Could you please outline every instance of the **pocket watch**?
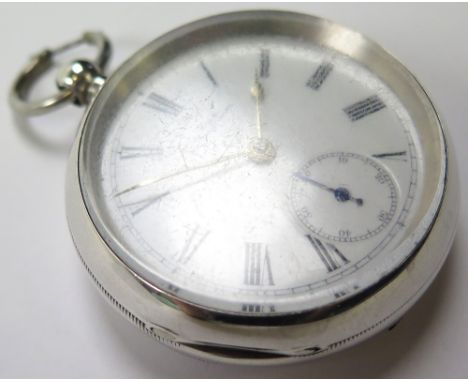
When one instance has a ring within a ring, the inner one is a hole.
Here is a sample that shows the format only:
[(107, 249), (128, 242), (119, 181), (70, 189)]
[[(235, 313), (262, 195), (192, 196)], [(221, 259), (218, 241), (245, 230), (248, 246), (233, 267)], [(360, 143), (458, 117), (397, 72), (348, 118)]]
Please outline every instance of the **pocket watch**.
[[(133, 55), (107, 79), (102, 72), (110, 52), (110, 44), (103, 34), (89, 31), (80, 39), (55, 50), (46, 50), (34, 58), (15, 81), (10, 98), (15, 111), (27, 114), (46, 111), (65, 102), (88, 105), (69, 158), (66, 192), (67, 215), (72, 237), (85, 268), (106, 299), (134, 324), (162, 343), (204, 359), (251, 364), (271, 364), (322, 356), (353, 345), (396, 323), (430, 285), (447, 256), (455, 231), (458, 200), (457, 174), (449, 140), (431, 100), (412, 74), (380, 46), (358, 33), (321, 18), (296, 13), (263, 10), (223, 14), (190, 23), (159, 37)], [(57, 96), (34, 102), (28, 99), (29, 90), (45, 69), (53, 65), (55, 54), (77, 43), (95, 44), (99, 52), (96, 60), (76, 60), (60, 70)]]

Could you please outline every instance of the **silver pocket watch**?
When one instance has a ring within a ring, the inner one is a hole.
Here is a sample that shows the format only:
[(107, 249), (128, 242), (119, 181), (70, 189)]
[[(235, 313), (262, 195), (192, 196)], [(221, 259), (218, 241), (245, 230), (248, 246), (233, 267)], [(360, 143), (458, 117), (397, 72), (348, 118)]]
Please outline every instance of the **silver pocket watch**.
[[(208, 359), (247, 364), (271, 364), (322, 356), (359, 342), (396, 323), (429, 286), (445, 260), (455, 233), (458, 199), (457, 173), (447, 134), (432, 103), (413, 75), (384, 49), (362, 35), (321, 18), (283, 11), (245, 11), (209, 17), (178, 28), (156, 39), (133, 55), (107, 79), (102, 72), (111, 50), (108, 40), (100, 33), (85, 33), (80, 40), (53, 51), (48, 50), (35, 57), (17, 78), (10, 99), (15, 111), (26, 114), (42, 112), (68, 101), (87, 106), (69, 161), (66, 195), (68, 221), (75, 245), (89, 274), (108, 301), (137, 326), (156, 339), (179, 350)], [(27, 96), (32, 85), (53, 62), (54, 54), (78, 43), (95, 44), (100, 52), (96, 61), (76, 60), (61, 70), (57, 83), (60, 91), (49, 99), (33, 102)]]

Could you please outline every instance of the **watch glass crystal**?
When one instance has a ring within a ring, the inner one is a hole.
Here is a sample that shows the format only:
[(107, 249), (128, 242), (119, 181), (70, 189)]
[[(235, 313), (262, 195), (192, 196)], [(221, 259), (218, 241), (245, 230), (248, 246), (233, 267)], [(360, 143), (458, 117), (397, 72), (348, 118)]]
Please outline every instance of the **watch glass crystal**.
[(161, 43), (160, 49), (113, 78), (91, 111), (82, 142), (81, 181), (87, 207), (103, 238), (120, 259), (144, 280), (177, 299), (215, 311), (232, 314), (266, 316), (307, 311), (334, 304), (376, 287), (406, 262), (428, 230), (436, 212), (444, 166), (440, 132), (430, 126), (424, 127), (414, 124), (414, 115), (420, 108), (415, 90), (407, 91), (394, 74), (380, 73), (360, 61), (359, 51), (345, 52), (346, 41), (330, 39), (328, 46), (315, 44), (313, 36), (305, 38), (296, 31), (256, 33), (254, 27), (219, 33), (200, 31)]

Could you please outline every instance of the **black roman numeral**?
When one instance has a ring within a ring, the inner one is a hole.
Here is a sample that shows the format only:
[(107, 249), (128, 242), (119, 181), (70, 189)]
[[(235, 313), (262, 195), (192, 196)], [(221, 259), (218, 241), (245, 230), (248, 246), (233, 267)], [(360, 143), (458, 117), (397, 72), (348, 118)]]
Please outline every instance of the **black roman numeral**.
[(382, 109), (386, 106), (382, 100), (376, 95), (374, 95), (363, 100), (355, 103), (343, 109), (344, 111), (352, 121), (356, 121), (376, 112)]
[(264, 313), (262, 312), (274, 313), (276, 310), (274, 305), (270, 305), (250, 304), (243, 304), (242, 306), (242, 310), (243, 312), (254, 313)]
[(310, 235), (306, 235), (307, 238), (312, 245), (315, 251), (325, 266), (328, 272), (332, 272), (338, 269), (342, 266), (349, 263), (349, 260), (344, 256), (342, 252), (338, 250), (336, 246), (330, 243), (323, 243), (319, 239), (315, 238)]
[(186, 264), (192, 257), (209, 234), (209, 231), (203, 231), (199, 229), (199, 226), (196, 226), (194, 230), (191, 232), (189, 237), (184, 246), (177, 256), (177, 261), (182, 264)]
[(245, 244), (245, 257), (244, 280), (244, 284), (249, 285), (274, 285), (273, 277), (270, 258), (267, 250), (267, 246), (261, 243), (253, 243), (249, 242)]
[(138, 215), (138, 214), (152, 205), (158, 202), (164, 197), (170, 194), (169, 190), (168, 192), (163, 193), (155, 196), (155, 197), (147, 199), (142, 201), (136, 202), (125, 203), (121, 206), (126, 207), (130, 207), (130, 213), (134, 216)]
[(160, 148), (143, 147), (127, 146), (122, 146), (118, 152), (120, 156), (121, 159), (130, 159), (134, 158), (150, 156), (155, 155), (159, 155), (162, 153), (162, 149)]
[(407, 153), (406, 151), (400, 151), (396, 152), (392, 152), (384, 153), (374, 154), (371, 156), (375, 158), (386, 159), (397, 160), (406, 161), (406, 157)]
[(203, 71), (206, 75), (210, 81), (214, 86), (218, 86), (218, 84), (216, 80), (211, 72), (203, 61), (200, 61), (200, 64)]
[(319, 90), (322, 85), (329, 75), (333, 68), (333, 64), (329, 63), (321, 63), (314, 73), (309, 79), (305, 85), (315, 90)]
[(159, 111), (176, 116), (184, 109), (174, 102), (169, 100), (162, 96), (152, 92), (143, 103), (143, 105), (153, 109)]
[(262, 49), (260, 53), (260, 67), (259, 74), (260, 78), (268, 78), (270, 74), (270, 54), (269, 50), (263, 49)]

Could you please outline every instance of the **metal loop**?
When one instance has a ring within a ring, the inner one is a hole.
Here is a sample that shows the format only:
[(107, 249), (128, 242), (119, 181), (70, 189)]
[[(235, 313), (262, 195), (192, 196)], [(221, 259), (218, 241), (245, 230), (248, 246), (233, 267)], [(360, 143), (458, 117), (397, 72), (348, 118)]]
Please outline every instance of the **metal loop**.
[(17, 113), (25, 115), (35, 115), (44, 113), (61, 105), (66, 102), (71, 101), (73, 97), (73, 89), (62, 89), (56, 94), (41, 100), (28, 100), (28, 96), (33, 85), (44, 73), (54, 65), (54, 56), (78, 45), (83, 44), (95, 45), (98, 50), (97, 58), (93, 61), (88, 61), (93, 64), (101, 73), (107, 63), (111, 53), (111, 46), (109, 41), (105, 35), (99, 32), (86, 32), (78, 39), (63, 45), (55, 49), (47, 49), (32, 57), (29, 63), (23, 69), (15, 80), (10, 93), (10, 102), (13, 108)]

